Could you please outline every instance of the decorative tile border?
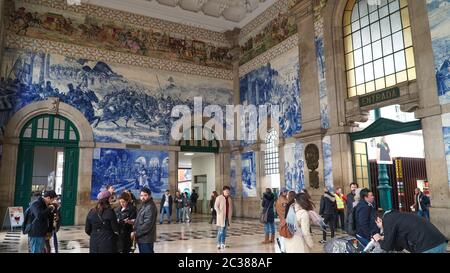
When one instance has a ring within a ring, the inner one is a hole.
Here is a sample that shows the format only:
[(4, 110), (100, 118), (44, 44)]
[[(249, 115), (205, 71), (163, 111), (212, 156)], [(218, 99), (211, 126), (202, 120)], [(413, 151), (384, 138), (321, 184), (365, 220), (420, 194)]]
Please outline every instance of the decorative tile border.
[(20, 0), (21, 2), (49, 7), (57, 9), (69, 11), (91, 16), (100, 17), (114, 21), (118, 21), (125, 24), (132, 24), (137, 26), (159, 30), (165, 32), (176, 33), (180, 35), (184, 35), (189, 34), (190, 37), (200, 40), (216, 42), (221, 45), (227, 46), (231, 46), (231, 45), (223, 33), (213, 31), (163, 20), (113, 9), (87, 4), (83, 4), (79, 6), (68, 6), (65, 0)]
[(271, 60), (297, 46), (298, 46), (298, 34), (295, 34), (290, 37), (279, 44), (258, 56), (243, 65), (239, 67), (239, 78), (259, 67), (267, 63)]
[(6, 37), (5, 46), (11, 48), (15, 48), (41, 52), (51, 53), (76, 58), (80, 58), (94, 60), (101, 60), (119, 64), (149, 68), (202, 76), (229, 80), (233, 80), (233, 74), (231, 70), (207, 67), (193, 64), (185, 63), (153, 58), (125, 53), (111, 51), (57, 42), (20, 36), (14, 34), (8, 33)]
[(248, 39), (247, 35), (250, 35), (253, 30), (269, 21), (273, 19), (282, 11), (286, 11), (291, 2), (295, 2), (298, 0), (279, 0), (271, 6), (265, 11), (259, 15), (242, 28), (240, 34), (240, 39), (239, 37), (240, 42)]

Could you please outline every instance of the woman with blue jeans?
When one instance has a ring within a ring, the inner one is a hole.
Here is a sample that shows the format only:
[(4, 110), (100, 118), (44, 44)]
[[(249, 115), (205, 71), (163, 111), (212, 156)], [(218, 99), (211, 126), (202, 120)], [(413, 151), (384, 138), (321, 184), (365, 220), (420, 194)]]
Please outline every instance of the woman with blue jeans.
[[(274, 213), (273, 204), (274, 206), (275, 197), (270, 188), (266, 188), (266, 192), (264, 193), (262, 202), (263, 212), (267, 214), (267, 220), (264, 226), (265, 235), (265, 239), (262, 243), (264, 244), (273, 243), (275, 238), (275, 230), (274, 217)], [(269, 241), (269, 237), (270, 235), (270, 239)]]

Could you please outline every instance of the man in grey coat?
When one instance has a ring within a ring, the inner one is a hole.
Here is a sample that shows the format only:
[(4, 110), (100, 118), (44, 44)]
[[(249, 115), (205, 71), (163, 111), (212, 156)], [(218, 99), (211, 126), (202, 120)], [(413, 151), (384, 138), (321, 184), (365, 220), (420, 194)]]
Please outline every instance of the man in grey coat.
[(132, 234), (137, 242), (139, 249), (139, 253), (154, 253), (154, 243), (156, 240), (156, 232), (157, 210), (156, 206), (151, 196), (151, 190), (145, 187), (140, 191), (140, 198), (142, 202), (142, 205), (138, 213), (134, 223), (134, 231)]

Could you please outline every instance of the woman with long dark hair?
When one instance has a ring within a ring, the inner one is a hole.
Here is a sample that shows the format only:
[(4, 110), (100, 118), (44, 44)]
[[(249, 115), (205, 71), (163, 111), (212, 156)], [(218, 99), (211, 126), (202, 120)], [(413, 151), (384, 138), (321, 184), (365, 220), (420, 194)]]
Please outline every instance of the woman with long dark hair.
[(118, 200), (119, 200), (120, 207), (116, 209), (116, 212), (118, 220), (119, 227), (118, 250), (121, 253), (130, 253), (131, 251), (132, 242), (131, 238), (131, 234), (133, 230), (133, 223), (136, 218), (137, 212), (136, 208), (133, 204), (133, 201), (129, 193), (124, 191), (120, 196)]
[(119, 232), (119, 228), (117, 218), (115, 213), (111, 207), (110, 203), (111, 201), (111, 195), (107, 190), (98, 194), (98, 201), (96, 206), (90, 210), (86, 218), (85, 231), (90, 237), (90, 253), (117, 253), (117, 240)]
[(294, 206), (290, 207), (288, 215), (286, 221), (290, 231), (295, 235), (291, 238), (285, 240), (285, 248), (287, 253), (308, 253), (312, 251), (313, 245), (312, 235), (310, 231), (310, 220), (309, 211), (313, 210), (314, 206), (310, 199), (308, 195), (304, 193), (299, 193), (295, 195), (295, 201)]
[(219, 194), (215, 191), (213, 191), (211, 195), (211, 199), (209, 205), (210, 203), (211, 215), (211, 219), (210, 224), (214, 224), (212, 223), (217, 220), (216, 217), (217, 217), (217, 213), (214, 207), (216, 199), (218, 195)]

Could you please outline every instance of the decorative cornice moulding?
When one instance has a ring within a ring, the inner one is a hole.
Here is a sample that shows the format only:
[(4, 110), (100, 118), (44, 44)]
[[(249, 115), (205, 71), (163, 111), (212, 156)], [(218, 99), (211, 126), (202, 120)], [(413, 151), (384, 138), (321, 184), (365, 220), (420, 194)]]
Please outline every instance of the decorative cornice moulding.
[(140, 27), (153, 29), (157, 30), (191, 37), (198, 40), (212, 42), (216, 43), (217, 45), (230, 46), (229, 42), (226, 38), (223, 33), (173, 22), (132, 13), (83, 3), (82, 5), (67, 5), (66, 0), (16, 0), (15, 3), (24, 3), (44, 6), (66, 11), (73, 12), (85, 15), (104, 18), (108, 20), (122, 22), (120, 23), (134, 25)]
[(250, 61), (239, 67), (239, 77), (241, 77), (263, 65), (267, 64), (268, 62), (293, 48), (297, 46), (298, 48), (298, 34), (295, 34), (290, 37), (279, 44), (270, 49), (256, 57)]
[(42, 52), (51, 53), (74, 58), (80, 58), (92, 60), (105, 61), (110, 63), (114, 63), (161, 70), (208, 77), (229, 80), (233, 80), (233, 74), (231, 70), (208, 67), (192, 64), (153, 58), (131, 54), (75, 45), (71, 44), (57, 42), (20, 36), (10, 33), (6, 36), (5, 46), (9, 48), (29, 50), (36, 52)]

